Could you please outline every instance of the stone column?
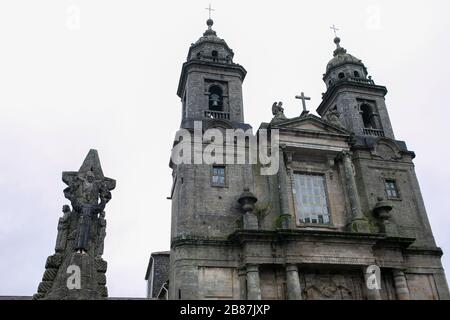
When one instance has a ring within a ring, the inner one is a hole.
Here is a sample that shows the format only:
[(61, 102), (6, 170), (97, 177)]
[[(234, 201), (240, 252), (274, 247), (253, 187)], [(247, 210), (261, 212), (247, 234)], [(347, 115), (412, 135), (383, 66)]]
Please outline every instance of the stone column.
[(259, 277), (259, 269), (258, 265), (248, 265), (247, 268), (247, 300), (261, 300), (260, 278)]
[(297, 266), (292, 264), (288, 264), (286, 267), (286, 275), (287, 295), (287, 299), (290, 300), (302, 300), (300, 281), (299, 277), (298, 268)]
[(283, 229), (290, 229), (290, 220), (291, 216), (289, 207), (289, 203), (288, 192), (290, 192), (288, 185), (288, 176), (286, 164), (285, 159), (285, 153), (286, 145), (280, 146), (279, 159), (278, 181), (279, 185), (279, 195), (281, 211), (279, 215), (281, 224), (279, 227)]
[[(367, 267), (363, 269), (364, 274), (365, 286), (368, 301), (369, 300), (382, 300), (381, 294), (380, 289), (381, 291), (381, 273), (379, 272), (380, 268), (376, 269), (379, 271), (375, 272), (374, 273), (373, 269)], [(375, 276), (375, 279), (370, 278)], [(373, 282), (374, 279), (377, 282)]]
[(368, 222), (364, 215), (362, 211), (358, 192), (352, 163), (351, 154), (348, 152), (342, 152), (339, 157), (343, 164), (343, 168), (345, 177), (345, 187), (350, 201), (351, 211), (352, 211), (351, 230), (353, 232), (365, 233), (369, 232), (369, 227)]
[(394, 270), (393, 272), (394, 282), (396, 294), (398, 300), (410, 300), (410, 295), (409, 288), (408, 288), (406, 276), (405, 277), (404, 271), (400, 270)]

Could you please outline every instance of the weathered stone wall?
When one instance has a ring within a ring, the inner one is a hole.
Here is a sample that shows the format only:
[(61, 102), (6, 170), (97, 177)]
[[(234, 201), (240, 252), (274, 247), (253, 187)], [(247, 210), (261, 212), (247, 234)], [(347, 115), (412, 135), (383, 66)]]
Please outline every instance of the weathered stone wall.
[(363, 210), (366, 216), (374, 220), (373, 214), (373, 210), (379, 198), (387, 199), (385, 184), (385, 179), (392, 179), (396, 181), (397, 186), (400, 197), (397, 199), (389, 199), (393, 204), (393, 209), (391, 212), (393, 222), (396, 226), (398, 232), (398, 236), (412, 238), (416, 238), (415, 246), (432, 247), (436, 246), (423, 202), (419, 186), (415, 177), (414, 165), (410, 155), (404, 154), (395, 159), (396, 155), (392, 150), (390, 154), (384, 154), (385, 159), (381, 158), (384, 155), (374, 155), (367, 151), (359, 151), (355, 156), (354, 161), (357, 174), (356, 178), (358, 183)]
[(376, 91), (372, 88), (363, 86), (355, 86), (343, 85), (338, 88), (334, 89), (333, 93), (327, 100), (323, 102), (323, 110), (336, 106), (337, 106), (337, 110), (340, 114), (340, 121), (345, 128), (357, 135), (364, 135), (364, 126), (360, 111), (358, 107), (358, 99), (363, 99), (375, 102), (378, 112), (381, 125), (385, 136), (395, 140), (394, 134), (387, 109), (384, 96), (385, 92), (380, 87)]
[(187, 118), (200, 119), (204, 118), (204, 112), (209, 109), (208, 98), (208, 92), (209, 86), (216, 81), (224, 90), (224, 112), (230, 112), (230, 121), (244, 122), (243, 109), (242, 84), (243, 80), (240, 74), (236, 71), (218, 67), (192, 66), (188, 71), (185, 91), (186, 95)]

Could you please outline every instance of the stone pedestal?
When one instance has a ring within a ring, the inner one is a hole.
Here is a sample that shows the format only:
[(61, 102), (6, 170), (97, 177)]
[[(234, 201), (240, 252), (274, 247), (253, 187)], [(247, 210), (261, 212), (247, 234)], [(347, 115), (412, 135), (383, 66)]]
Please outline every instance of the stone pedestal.
[(87, 254), (82, 254), (74, 253), (66, 257), (56, 273), (55, 277), (50, 288), (47, 290), (38, 289), (38, 293), (35, 298), (47, 300), (97, 300), (106, 298), (108, 294), (106, 286), (106, 278), (107, 262), (99, 258), (95, 258)]
[(296, 265), (287, 265), (286, 268), (286, 276), (287, 296), (288, 300), (302, 300), (300, 281), (299, 277), (298, 268)]
[(408, 286), (406, 277), (403, 271), (401, 270), (394, 270), (393, 272), (394, 282), (396, 294), (398, 300), (410, 300), (410, 294)]
[(248, 265), (247, 268), (247, 300), (261, 300), (260, 278), (259, 277), (259, 269), (258, 265)]
[(259, 229), (258, 224), (258, 220), (256, 216), (252, 213), (248, 212), (244, 214), (243, 219), (243, 224), (244, 230), (257, 230)]

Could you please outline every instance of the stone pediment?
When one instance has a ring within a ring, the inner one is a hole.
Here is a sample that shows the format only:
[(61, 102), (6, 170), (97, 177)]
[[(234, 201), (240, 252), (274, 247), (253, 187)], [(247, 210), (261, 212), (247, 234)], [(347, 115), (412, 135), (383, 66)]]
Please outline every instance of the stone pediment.
[(271, 125), (272, 129), (288, 130), (310, 132), (327, 134), (350, 135), (350, 132), (343, 128), (332, 124), (316, 116), (312, 115), (308, 115), (306, 116), (290, 119)]

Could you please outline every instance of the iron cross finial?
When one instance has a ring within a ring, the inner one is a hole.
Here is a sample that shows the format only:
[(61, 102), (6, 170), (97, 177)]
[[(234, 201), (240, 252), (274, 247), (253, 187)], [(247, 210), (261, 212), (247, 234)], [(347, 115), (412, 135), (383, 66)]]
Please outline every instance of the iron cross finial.
[(211, 19), (211, 12), (216, 10), (214, 8), (213, 10), (210, 3), (208, 8), (206, 8), (204, 9), (209, 11), (209, 19)]
[(339, 31), (339, 29), (333, 24), (334, 25), (329, 28), (332, 29), (335, 35), (336, 38), (337, 36), (337, 31)]

